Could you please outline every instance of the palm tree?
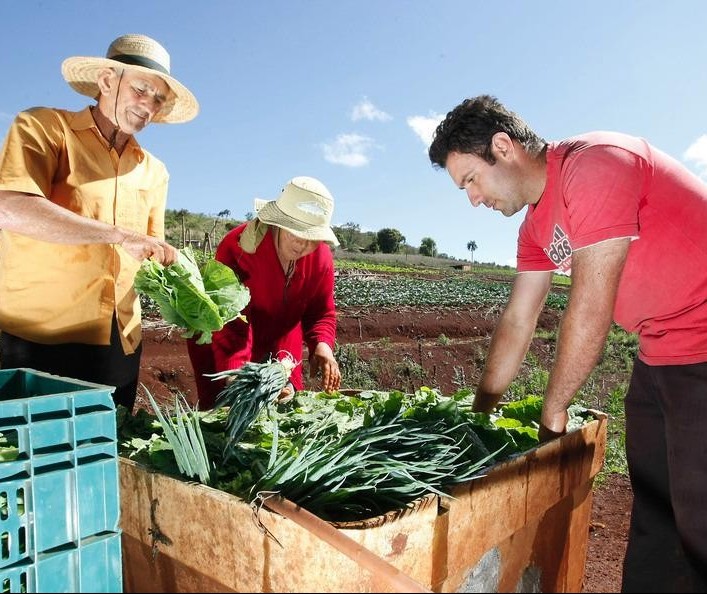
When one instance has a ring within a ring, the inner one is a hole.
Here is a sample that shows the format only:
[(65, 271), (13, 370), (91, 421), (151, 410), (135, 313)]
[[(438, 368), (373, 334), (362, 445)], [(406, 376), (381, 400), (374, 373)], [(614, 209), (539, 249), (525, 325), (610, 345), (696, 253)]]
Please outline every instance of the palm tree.
[(470, 240), (467, 244), (467, 248), (471, 253), (471, 261), (473, 267), (474, 257), (474, 253), (477, 248), (478, 248), (477, 244), (474, 240)]

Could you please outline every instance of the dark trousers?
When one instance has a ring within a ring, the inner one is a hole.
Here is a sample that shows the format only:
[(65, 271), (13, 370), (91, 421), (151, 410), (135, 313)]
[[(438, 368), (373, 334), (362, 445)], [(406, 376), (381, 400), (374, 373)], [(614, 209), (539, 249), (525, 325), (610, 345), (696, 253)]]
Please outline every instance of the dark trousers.
[(707, 592), (707, 363), (675, 366), (650, 366), (636, 360), (625, 404), (626, 418), (626, 447), (629, 471), (634, 498), (628, 542), (623, 571), (622, 592)]
[(140, 344), (134, 354), (126, 355), (123, 351), (115, 317), (112, 326), (110, 345), (106, 346), (71, 343), (48, 345), (32, 342), (4, 332), (0, 333), (0, 368), (29, 368), (61, 376), (115, 387), (112, 397), (116, 405), (120, 404), (132, 411), (135, 403), (142, 347)]

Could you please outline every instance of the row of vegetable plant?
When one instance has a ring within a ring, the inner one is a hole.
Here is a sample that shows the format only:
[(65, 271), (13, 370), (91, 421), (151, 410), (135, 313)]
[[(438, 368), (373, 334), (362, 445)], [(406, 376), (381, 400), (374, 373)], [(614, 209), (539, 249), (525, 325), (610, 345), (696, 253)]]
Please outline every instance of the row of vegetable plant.
[[(508, 299), (511, 287), (509, 283), (480, 280), (470, 276), (456, 278), (444, 277), (431, 279), (398, 275), (381, 275), (374, 277), (357, 278), (354, 276), (343, 276), (337, 279), (335, 286), (335, 299), (338, 307), (365, 306), (377, 307), (408, 306), (462, 306), (471, 304), (484, 306), (504, 304)], [(566, 306), (567, 298), (566, 294), (552, 291), (545, 304), (552, 309), (562, 309)]]

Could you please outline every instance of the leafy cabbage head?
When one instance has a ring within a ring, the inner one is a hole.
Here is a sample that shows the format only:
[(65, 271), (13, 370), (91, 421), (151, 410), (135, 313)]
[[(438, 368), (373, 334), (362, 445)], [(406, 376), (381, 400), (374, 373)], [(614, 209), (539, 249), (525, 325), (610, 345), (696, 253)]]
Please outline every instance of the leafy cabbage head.
[(238, 318), (247, 321), (241, 312), (250, 301), (250, 290), (242, 284), (233, 270), (229, 267), (210, 258), (200, 269), (190, 248), (186, 247), (179, 250), (178, 260), (173, 264), (166, 267), (153, 260), (144, 260), (136, 275), (135, 282), (135, 290), (153, 299), (158, 306), (162, 317), (169, 323), (176, 325), (184, 330), (183, 337), (190, 338), (197, 335), (197, 344), (211, 343), (212, 332), (220, 330), (227, 323)]

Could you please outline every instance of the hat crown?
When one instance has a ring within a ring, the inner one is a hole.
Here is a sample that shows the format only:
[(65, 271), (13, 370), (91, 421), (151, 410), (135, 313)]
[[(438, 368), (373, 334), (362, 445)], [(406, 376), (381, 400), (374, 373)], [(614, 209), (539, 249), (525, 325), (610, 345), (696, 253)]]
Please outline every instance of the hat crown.
[(324, 184), (313, 178), (305, 176), (301, 176), (292, 179), (285, 187), (276, 202), (282, 212), (306, 225), (314, 227), (329, 225), (332, 217), (334, 204), (333, 198)]
[(126, 34), (115, 39), (109, 46), (105, 57), (76, 56), (67, 58), (63, 61), (61, 69), (63, 77), (74, 90), (93, 99), (97, 98), (100, 93), (97, 81), (102, 71), (107, 68), (114, 68), (118, 62), (126, 67), (162, 78), (172, 91), (171, 96), (152, 121), (170, 123), (186, 122), (194, 118), (199, 113), (199, 104), (192, 92), (170, 74), (170, 56), (166, 49), (154, 39), (142, 34)]
[(154, 68), (162, 71), (166, 74), (170, 74), (170, 56), (166, 49), (159, 43), (155, 40), (145, 35), (137, 34), (128, 34), (116, 38), (109, 46), (106, 54), (106, 58), (128, 63), (132, 63)]
[(281, 228), (302, 239), (314, 241), (324, 241), (334, 246), (339, 245), (339, 241), (330, 226), (334, 205), (333, 197), (325, 186), (315, 178), (304, 176), (299, 176), (291, 179), (285, 186), (277, 200), (267, 201), (256, 199), (255, 206), (256, 216), (261, 222)]

